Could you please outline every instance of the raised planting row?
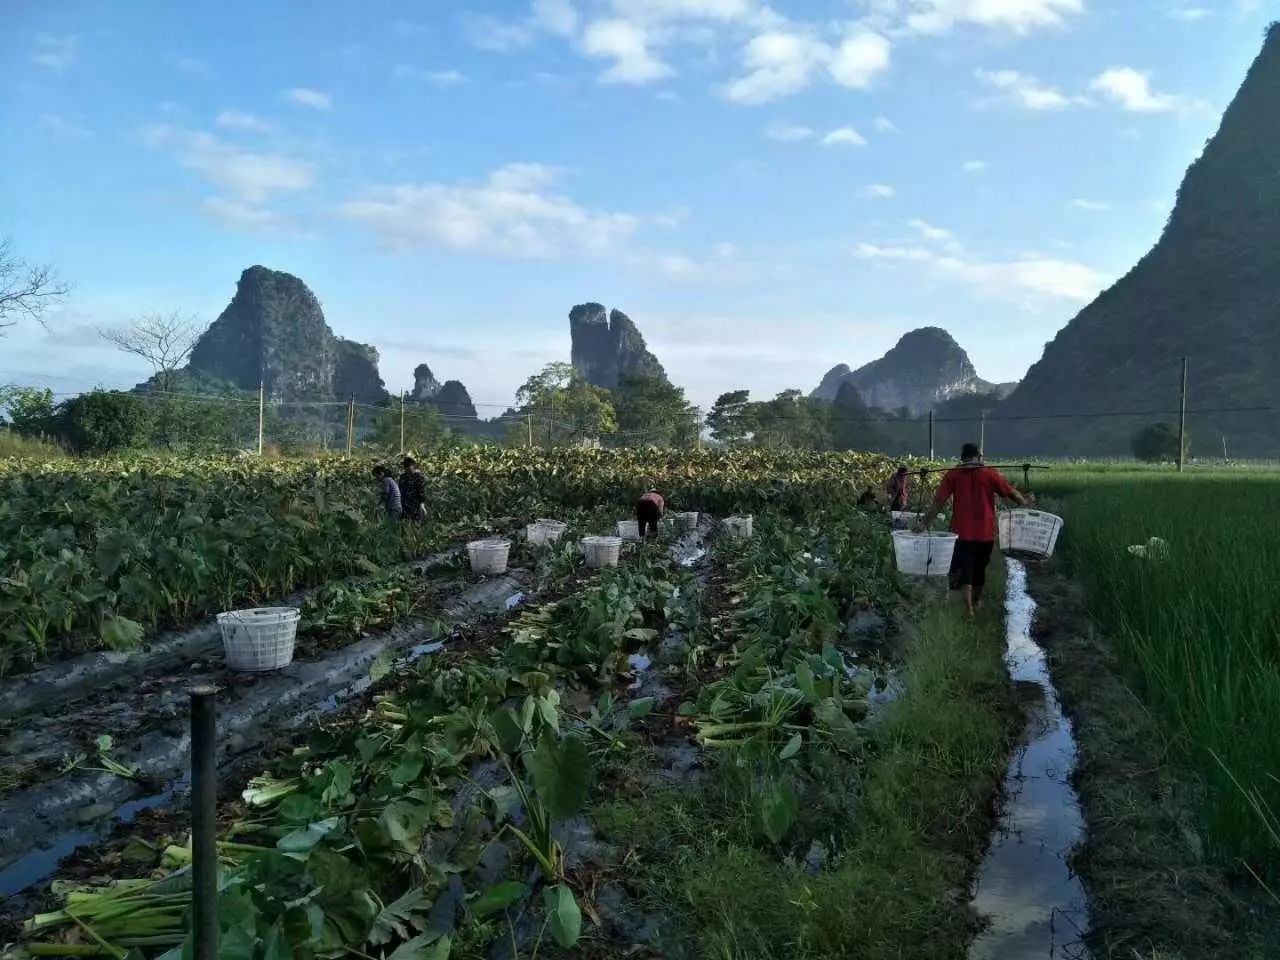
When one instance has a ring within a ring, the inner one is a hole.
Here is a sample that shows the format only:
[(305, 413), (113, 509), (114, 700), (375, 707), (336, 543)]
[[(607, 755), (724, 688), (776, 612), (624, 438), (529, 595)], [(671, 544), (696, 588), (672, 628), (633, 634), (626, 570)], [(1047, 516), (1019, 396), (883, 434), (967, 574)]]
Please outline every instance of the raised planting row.
[[(434, 651), (462, 626), (547, 592), (555, 596), (583, 576), (581, 555), (569, 542), (536, 548), (521, 539), (514, 550), (509, 574), (480, 582), (463, 571), (457, 550), (376, 576), (331, 584), (301, 600), (302, 617), (294, 663), (267, 675), (237, 674), (226, 669), (214, 643), (181, 644), (188, 657), (151, 659), (151, 651), (104, 664), (85, 683), (60, 689), (0, 725), (0, 896), (7, 896), (46, 876), (67, 853), (89, 842), (122, 811), (168, 806), (177, 799), (172, 782), (186, 769), (186, 691), (196, 682), (219, 686), (223, 707), (219, 717), (220, 759), (241, 764), (316, 712), (333, 710), (402, 663)], [(572, 511), (569, 530), (592, 530), (600, 519), (582, 511)], [(21, 694), (26, 677), (4, 681), (0, 691)]]
[[(905, 693), (867, 719), (869, 675), (848, 643), (846, 621), (866, 623), (869, 603), (892, 605), (900, 595), (880, 523), (851, 512), (825, 516), (822, 530), (758, 515), (758, 536), (710, 560), (653, 543), (632, 547), (620, 568), (602, 573), (576, 594), (522, 611), (501, 634), (477, 630), (394, 678), (395, 688), (352, 722), (320, 723), (302, 748), (248, 785), (243, 803), (223, 805), (219, 923), (225, 955), (264, 957), (524, 957), (571, 951), (613, 958), (634, 949), (663, 956), (952, 956), (974, 923), (959, 902), (990, 817), (990, 798), (1006, 758), (1008, 690), (992, 622), (960, 624), (930, 599), (906, 630)], [(156, 850), (137, 879), (60, 891), (63, 907), (32, 919), (22, 950), (180, 957), (187, 924), (187, 847)]]
[(429, 521), (419, 526), (382, 522), (368, 461), (327, 458), (287, 461), (232, 459), (175, 460), (140, 456), (102, 460), (0, 461), (0, 675), (87, 649), (133, 649), (151, 629), (185, 625), (222, 610), (283, 595), (299, 588), (426, 554), (481, 517), (545, 515), (550, 508), (628, 507), (646, 480), (689, 509), (746, 510), (773, 504), (788, 510), (811, 508), (849, 497), (862, 484), (881, 481), (889, 469), (883, 458), (851, 454), (805, 455), (753, 451), (718, 454), (624, 451), (535, 451), (478, 448), (443, 454), (424, 465)]

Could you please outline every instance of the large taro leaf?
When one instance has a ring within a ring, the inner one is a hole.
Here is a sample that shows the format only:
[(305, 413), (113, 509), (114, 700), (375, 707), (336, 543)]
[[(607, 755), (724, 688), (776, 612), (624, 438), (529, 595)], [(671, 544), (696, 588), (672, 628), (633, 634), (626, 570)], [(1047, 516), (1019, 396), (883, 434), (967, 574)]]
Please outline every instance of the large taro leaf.
[(589, 791), (592, 773), (590, 758), (586, 744), (577, 737), (569, 736), (559, 739), (548, 731), (543, 735), (530, 761), (536, 794), (545, 805), (552, 818), (556, 820), (566, 819), (577, 813), (585, 803)]
[(580, 938), (582, 921), (581, 911), (571, 890), (564, 883), (544, 889), (543, 898), (548, 928), (555, 942), (563, 948), (572, 948)]
[(776, 780), (766, 784), (760, 795), (759, 806), (763, 828), (767, 837), (774, 843), (780, 842), (794, 823), (799, 811), (799, 798), (794, 788), (788, 780)]

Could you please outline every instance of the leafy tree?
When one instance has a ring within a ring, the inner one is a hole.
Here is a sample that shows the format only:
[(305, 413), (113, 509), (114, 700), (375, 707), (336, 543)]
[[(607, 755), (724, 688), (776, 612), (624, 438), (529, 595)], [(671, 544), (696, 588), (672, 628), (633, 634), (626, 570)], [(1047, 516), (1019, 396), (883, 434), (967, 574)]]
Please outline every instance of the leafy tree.
[(42, 321), (45, 311), (63, 301), (70, 287), (56, 277), (51, 266), (31, 264), (19, 259), (12, 251), (9, 238), (0, 238), (0, 337), (6, 328), (14, 325), (21, 316)]
[[(617, 422), (609, 391), (589, 383), (576, 373), (571, 364), (560, 362), (549, 364), (527, 380), (517, 393), (518, 413), (534, 418), (534, 443), (551, 446), (595, 439), (617, 431)], [(517, 425), (512, 431), (513, 439), (524, 429)]]
[(707, 424), (710, 429), (712, 437), (718, 442), (727, 446), (737, 446), (743, 444), (750, 436), (752, 431), (751, 414), (754, 405), (749, 401), (749, 390), (737, 390), (721, 394), (715, 402), (707, 417)]
[(753, 442), (757, 445), (777, 449), (785, 448), (811, 450), (827, 449), (830, 443), (827, 404), (823, 401), (805, 397), (799, 390), (791, 389), (780, 393), (770, 401), (754, 404), (749, 417), (755, 426)]
[(79, 452), (96, 453), (107, 453), (144, 445), (147, 439), (150, 415), (145, 401), (133, 394), (120, 392), (95, 390), (68, 400), (59, 406), (57, 416), (59, 433), (71, 448)]
[[(1132, 452), (1137, 460), (1148, 462), (1173, 461), (1178, 459), (1178, 426), (1168, 422), (1157, 422), (1145, 426), (1134, 434), (1131, 441)], [(1189, 434), (1184, 440), (1184, 450), (1189, 449)]]
[(624, 375), (620, 381), (614, 397), (620, 439), (627, 445), (649, 445), (667, 447), (688, 447), (697, 444), (698, 410), (686, 400), (684, 390), (673, 385), (663, 377), (651, 377)]
[[(404, 407), (404, 451), (420, 455), (426, 451), (440, 448), (450, 442), (452, 432), (445, 422), (439, 410), (432, 406), (409, 403)], [(389, 408), (376, 414), (371, 430), (365, 438), (365, 443), (391, 453), (401, 453), (401, 409), (399, 403), (393, 403)]]
[(885, 450), (890, 441), (874, 420), (877, 415), (865, 404), (857, 387), (846, 381), (840, 387), (829, 411), (829, 427), (832, 447), (837, 450), (878, 451)]
[(16, 433), (26, 436), (32, 436), (53, 431), (54, 401), (52, 390), (46, 389), (7, 385), (0, 387), (0, 409), (4, 413), (3, 422)]

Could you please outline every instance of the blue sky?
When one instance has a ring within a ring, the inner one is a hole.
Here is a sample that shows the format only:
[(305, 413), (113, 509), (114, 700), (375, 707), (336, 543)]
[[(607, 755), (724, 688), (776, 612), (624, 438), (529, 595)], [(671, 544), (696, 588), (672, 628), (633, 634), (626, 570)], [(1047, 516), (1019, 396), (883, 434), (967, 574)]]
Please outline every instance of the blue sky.
[(44, 383), (60, 391), (134, 383), (144, 371), (96, 341), (96, 330), (144, 313), (183, 311), (207, 325), (228, 302), (241, 269), (257, 262), (300, 275), (316, 293), (337, 333), (377, 345), (389, 389), (408, 387), (415, 363), (466, 383), (478, 402), (500, 404), (542, 363), (569, 356), (567, 311), (591, 299), (631, 314), (670, 373), (703, 406), (722, 391), (745, 386), (761, 397), (792, 386), (810, 390), (830, 365), (874, 360), (910, 328), (933, 323), (950, 329), (988, 380), (1017, 379), (1083, 303), (1136, 262), (1158, 236), (1184, 169), (1199, 152), (1260, 47), (1268, 16), (1260, 0), (828, 0), (767, 5), (753, 0), (547, 0), (476, 3), (46, 2), (7, 0), (1, 43), (0, 231), (27, 260), (53, 262), (74, 291), (45, 329), (26, 322), (0, 342), (0, 382)]

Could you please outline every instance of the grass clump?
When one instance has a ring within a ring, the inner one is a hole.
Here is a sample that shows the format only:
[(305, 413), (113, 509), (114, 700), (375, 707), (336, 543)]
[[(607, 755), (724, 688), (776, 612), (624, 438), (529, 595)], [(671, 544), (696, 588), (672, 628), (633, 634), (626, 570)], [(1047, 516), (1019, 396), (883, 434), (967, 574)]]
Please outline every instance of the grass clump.
[[(1058, 491), (1065, 499), (1069, 538), (1064, 538), (1073, 572), (1085, 587), (1090, 613), (1112, 643), (1126, 676), (1156, 717), (1171, 742), (1176, 760), (1200, 781), (1202, 828), (1210, 854), (1221, 863), (1239, 864), (1271, 881), (1280, 876), (1280, 843), (1276, 815), (1280, 808), (1280, 599), (1275, 573), (1276, 525), (1263, 521), (1273, 515), (1280, 488), (1280, 477), (1261, 473), (1237, 478), (1086, 475), (1069, 479)], [(1132, 555), (1128, 545), (1147, 543), (1152, 536), (1167, 541), (1167, 554), (1153, 558)]]
[(701, 789), (663, 788), (637, 801), (619, 801), (595, 811), (594, 822), (610, 838), (636, 849), (640, 868), (632, 880), (652, 906), (671, 917), (666, 955), (699, 958), (888, 958), (962, 956), (977, 924), (964, 893), (993, 823), (993, 798), (1004, 769), (1016, 715), (1004, 662), (1000, 611), (993, 608), (969, 623), (955, 606), (938, 603), (920, 617), (906, 651), (901, 696), (883, 710), (860, 757), (851, 759), (831, 753), (808, 762), (799, 829), (779, 847), (763, 837), (750, 802), (750, 768), (723, 757)]

